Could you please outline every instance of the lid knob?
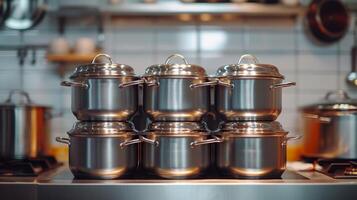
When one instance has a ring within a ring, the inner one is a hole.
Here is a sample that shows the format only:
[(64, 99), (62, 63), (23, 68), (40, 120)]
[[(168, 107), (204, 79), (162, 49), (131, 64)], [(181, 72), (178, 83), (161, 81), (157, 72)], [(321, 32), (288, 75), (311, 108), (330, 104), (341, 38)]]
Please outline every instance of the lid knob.
[(174, 58), (181, 58), (187, 66), (188, 64), (188, 63), (184, 56), (180, 54), (175, 54), (171, 55), (166, 59), (165, 64), (170, 64), (170, 61)]
[(113, 64), (112, 58), (107, 54), (97, 54), (93, 59), (91, 63), (93, 64), (97, 63), (96, 60), (100, 57), (104, 57), (108, 59), (110, 64)]
[[(238, 64), (257, 64), (259, 63), (258, 59), (254, 56), (250, 54), (244, 54), (246, 55), (242, 55), (239, 59)], [(253, 62), (244, 62), (245, 60), (251, 61)]]

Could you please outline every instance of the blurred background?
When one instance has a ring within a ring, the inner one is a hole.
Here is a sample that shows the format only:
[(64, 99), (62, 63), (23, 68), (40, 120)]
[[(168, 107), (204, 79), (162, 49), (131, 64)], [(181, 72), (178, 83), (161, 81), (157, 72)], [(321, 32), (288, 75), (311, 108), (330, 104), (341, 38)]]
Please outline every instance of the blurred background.
[[(170, 54), (179, 53), (185, 56), (189, 62), (203, 66), (211, 76), (222, 65), (236, 63), (241, 55), (248, 53), (256, 56), (260, 62), (276, 65), (288, 81), (296, 81), (298, 86), (283, 91), (283, 111), (278, 120), (283, 124), (284, 128), (292, 133), (301, 134), (299, 107), (320, 101), (328, 91), (340, 89), (346, 90), (352, 97), (357, 98), (357, 88), (346, 83), (346, 76), (351, 70), (351, 51), (354, 41), (354, 4), (355, 0), (344, 0), (345, 5), (349, 8), (350, 19), (346, 33), (336, 41), (330, 42), (317, 41), (306, 31), (306, 10), (311, 1), (307, 0), (263, 0), (248, 4), (243, 0), (227, 5), (223, 3), (201, 4), (192, 0), (190, 4), (176, 0), (60, 0), (48, 0), (46, 15), (34, 26), (25, 30), (20, 30), (3, 25), (0, 31), (0, 102), (5, 101), (11, 89), (22, 89), (28, 92), (34, 103), (52, 106), (55, 112), (64, 114), (51, 120), (51, 142), (56, 152), (64, 153), (65, 145), (59, 145), (53, 140), (57, 136), (64, 136), (76, 120), (70, 111), (71, 93), (70, 89), (59, 85), (62, 80), (66, 80), (75, 67), (82, 63), (89, 63), (97, 51), (110, 54), (115, 62), (130, 65), (135, 69), (136, 74), (141, 75), (149, 65), (162, 63)], [(292, 144), (289, 148), (293, 148), (299, 144)], [(58, 152), (58, 147), (64, 148)]]

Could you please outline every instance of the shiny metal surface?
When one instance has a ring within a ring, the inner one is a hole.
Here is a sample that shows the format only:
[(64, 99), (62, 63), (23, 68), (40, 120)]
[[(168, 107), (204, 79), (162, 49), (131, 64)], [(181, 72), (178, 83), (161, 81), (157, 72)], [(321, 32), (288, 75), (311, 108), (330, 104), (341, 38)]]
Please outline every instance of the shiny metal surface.
[(72, 129), (67, 133), (70, 135), (109, 135), (122, 134), (124, 130), (125, 131), (130, 131), (132, 128), (130, 124), (125, 122), (91, 122), (79, 121), (74, 124)]
[(205, 82), (205, 79), (199, 80), (200, 79), (180, 78), (157, 77), (158, 86), (153, 86), (145, 85), (143, 89), (144, 109), (147, 114), (151, 117), (153, 121), (199, 121), (204, 114), (208, 112), (210, 103), (210, 87), (201, 87), (193, 88), (189, 86), (192, 84)]
[(241, 135), (245, 136), (252, 135), (274, 135), (283, 134), (283, 135), (287, 133), (283, 128), (281, 124), (277, 121), (271, 121), (273, 122), (267, 121), (254, 121), (246, 122), (242, 121), (240, 122), (228, 122), (223, 124), (221, 130), (223, 131), (227, 131), (234, 132), (234, 135)]
[(155, 141), (155, 143), (150, 143), (143, 139), (142, 148), (142, 167), (148, 171), (160, 177), (172, 179), (180, 179), (196, 177), (204, 172), (210, 164), (210, 145), (202, 145), (194, 146), (190, 144), (196, 141), (208, 139), (208, 134), (197, 132), (199, 133), (187, 135), (187, 134), (182, 135), (178, 134), (174, 135), (164, 135), (152, 133), (149, 133), (144, 137), (150, 140)]
[(136, 169), (138, 165), (138, 144), (141, 140), (134, 139), (134, 135), (130, 132), (124, 132), (119, 135), (70, 135), (70, 139), (56, 138), (57, 142), (66, 143), (69, 147), (69, 164), (71, 171), (75, 177), (80, 178), (109, 179), (113, 179), (121, 177), (125, 175), (132, 170)]
[[(72, 87), (72, 103), (71, 105), (72, 111), (78, 120), (83, 121), (127, 121), (136, 112), (138, 104), (138, 85), (142, 83), (135, 75), (132, 67), (122, 64), (114, 64), (110, 56), (106, 54), (99, 54), (93, 58), (92, 64), (89, 64), (77, 67), (74, 73), (70, 77), (71, 81), (64, 81), (60, 84), (63, 86)], [(101, 57), (105, 57), (110, 62), (106, 63), (97, 63), (97, 60)]]
[(32, 181), (28, 180), (28, 177), (0, 177), (0, 191), (2, 199), (7, 200), (21, 200), (25, 199), (42, 200), (61, 200), (78, 199), (95, 200), (99, 199), (106, 200), (119, 199), (128, 200), (132, 199), (143, 200), (180, 200), (184, 199), (207, 200), (214, 200), (218, 199), (227, 200), (245, 199), (256, 200), (274, 199), (305, 200), (319, 200), (354, 199), (357, 194), (357, 179), (333, 179), (315, 171), (305, 171), (303, 172), (286, 170), (280, 179), (249, 180), (235, 179), (204, 179), (178, 180), (156, 179), (132, 179), (102, 180), (74, 179), (74, 178), (66, 165), (34, 178), (31, 177)]
[(357, 112), (353, 113), (343, 112), (339, 112), (339, 114), (331, 116), (325, 114), (315, 115), (310, 116), (303, 113), (303, 130), (304, 134), (303, 147), (302, 151), (303, 155), (311, 157), (328, 158), (357, 159)]
[[(190, 77), (204, 78), (207, 77), (206, 70), (202, 67), (197, 65), (189, 64), (185, 57), (179, 54), (175, 54), (171, 55), (166, 59), (165, 64), (155, 65), (153, 65), (149, 67), (145, 70), (144, 77), (159, 76), (171, 76)], [(176, 58), (180, 58), (183, 62), (183, 64), (174, 63), (171, 61)]]
[(245, 78), (239, 79), (234, 78), (229, 82), (235, 87), (228, 87), (220, 85), (216, 85), (215, 96), (215, 102), (216, 110), (221, 114), (225, 116), (228, 121), (274, 121), (281, 112), (282, 104), (282, 92), (281, 88), (273, 89), (269, 88), (273, 85), (281, 83), (281, 79), (264, 78), (256, 79), (257, 78), (249, 79)]
[(216, 110), (221, 114), (229, 121), (272, 121), (276, 120), (281, 111), (282, 103), (282, 94), (281, 88), (293, 86), (296, 83), (292, 82), (283, 83), (284, 77), (275, 66), (267, 64), (260, 64), (257, 58), (249, 54), (247, 54), (240, 57), (238, 64), (233, 64), (220, 67), (216, 72), (216, 76), (218, 80), (215, 92), (215, 102)]
[(216, 145), (216, 164), (221, 172), (237, 178), (279, 178), (286, 168), (286, 141), (285, 134), (274, 136), (257, 136), (253, 137), (249, 136), (238, 136), (229, 132), (221, 133), (222, 142)]
[[(135, 76), (134, 70), (131, 66), (123, 64), (119, 64), (113, 63), (112, 59), (109, 55), (105, 54), (97, 54), (93, 59), (91, 64), (82, 65), (77, 67), (76, 68), (74, 72), (70, 77), (70, 79), (80, 81), (77, 79), (90, 78), (106, 78), (121, 77), (126, 76), (130, 77)], [(98, 60), (102, 57), (103, 57), (109, 61), (107, 62), (102, 62), (98, 63)]]
[[(48, 155), (49, 151), (49, 140), (50, 136), (48, 120), (50, 116), (49, 114), (50, 108), (48, 107), (32, 104), (28, 94), (22, 91), (12, 90), (9, 96), (5, 103), (0, 104), (0, 159), (19, 159), (32, 157), (36, 157), (42, 155)], [(12, 98), (15, 94), (25, 95), (26, 99), (25, 103), (13, 103)]]
[(84, 83), (89, 87), (76, 86), (72, 86), (72, 106), (71, 104), (72, 111), (78, 120), (85, 121), (126, 121), (136, 112), (138, 104), (138, 85), (134, 85), (121, 88), (119, 85), (126, 82), (134, 81), (135, 77), (123, 77), (121, 78), (89, 78)]
[(321, 103), (308, 106), (302, 108), (303, 128), (304, 136), (302, 154), (311, 157), (332, 158), (353, 159), (357, 159), (357, 107), (356, 100), (350, 99), (344, 91), (328, 92), (325, 98)]
[(196, 122), (154, 122), (149, 125), (149, 130), (158, 132), (159, 130), (160, 134), (169, 134), (186, 133), (190, 133), (193, 131), (203, 131), (206, 129), (205, 128), (202, 123)]
[(227, 65), (221, 67), (217, 70), (216, 75), (218, 77), (269, 77), (273, 78), (284, 79), (284, 76), (280, 74), (280, 73), (277, 67), (273, 65), (267, 64), (261, 64), (255, 56), (248, 54), (244, 54), (246, 55), (241, 56), (237, 64), (233, 64)]

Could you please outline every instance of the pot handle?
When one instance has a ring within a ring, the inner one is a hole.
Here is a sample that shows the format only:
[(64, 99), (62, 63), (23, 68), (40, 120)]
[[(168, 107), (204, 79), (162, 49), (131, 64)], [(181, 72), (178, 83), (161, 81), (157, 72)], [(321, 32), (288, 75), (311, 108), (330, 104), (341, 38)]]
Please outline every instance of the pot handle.
[(109, 60), (109, 64), (113, 64), (113, 62), (111, 56), (110, 56), (107, 54), (97, 54), (93, 59), (91, 63), (94, 64), (98, 62), (96, 62), (97, 58), (102, 57), (104, 57), (108, 59)]
[(125, 141), (121, 143), (120, 142), (120, 147), (123, 148), (130, 145), (139, 143), (143, 142), (139, 139), (135, 139), (131, 140)]
[(57, 142), (65, 144), (70, 145), (70, 139), (69, 138), (61, 137), (57, 137), (55, 138)]
[(86, 89), (90, 86), (87, 85), (89, 84), (76, 82), (66, 81), (62, 81), (61, 84), (61, 86), (72, 87), (70, 86), (77, 87), (82, 87)]
[(143, 136), (139, 136), (139, 138), (141, 141), (142, 142), (148, 143), (156, 146), (156, 148), (159, 144), (160, 143), (156, 140), (152, 140), (147, 138)]
[(28, 93), (22, 90), (11, 90), (7, 99), (5, 102), (6, 103), (11, 103), (12, 101), (13, 95), (15, 94), (19, 94), (24, 97), (25, 97), (26, 101), (26, 103), (30, 104), (33, 101), (30, 98)]
[[(241, 56), (238, 61), (238, 64), (255, 64), (259, 63), (259, 60), (254, 56), (250, 54), (245, 54)], [(254, 62), (244, 62), (244, 60), (247, 60), (248, 59), (252, 61)]]
[(214, 137), (211, 139), (196, 141), (191, 142), (190, 144), (191, 148), (195, 148), (193, 147), (203, 145), (207, 144), (218, 143), (223, 142), (223, 139), (220, 138), (216, 136), (212, 136)]
[(285, 138), (285, 139), (282, 143), (282, 145), (286, 145), (289, 140), (298, 140), (302, 138), (302, 136), (300, 135), (296, 135), (294, 136), (290, 136)]
[(218, 79), (217, 84), (225, 87), (234, 88), (234, 84), (225, 82), (220, 80), (219, 81)]
[(217, 85), (217, 81), (215, 79), (214, 81), (210, 81), (201, 83), (196, 83), (190, 84), (190, 85), (189, 87), (193, 89), (194, 88), (204, 87), (209, 86), (213, 86)]
[(324, 117), (314, 114), (304, 114), (304, 117), (307, 118), (312, 119), (316, 119), (320, 121), (320, 123), (329, 123), (331, 122), (331, 118), (329, 117)]
[(285, 82), (287, 83), (283, 83), (275, 84), (270, 86), (270, 89), (277, 89), (287, 87), (295, 86), (296, 84), (296, 82)]
[(182, 59), (187, 66), (188, 64), (188, 62), (183, 55), (179, 54), (174, 54), (170, 55), (166, 60), (165, 63), (166, 65), (171, 63), (170, 62), (173, 58), (177, 58), (177, 57)]
[(140, 80), (131, 81), (124, 83), (119, 84), (118, 86), (119, 88), (123, 88), (131, 86), (144, 84), (146, 82), (142, 79), (138, 79)]
[(160, 84), (157, 80), (158, 79), (154, 79), (150, 80), (150, 81), (145, 78), (144, 77), (144, 82), (147, 86), (152, 87), (153, 86), (157, 87), (161, 85)]

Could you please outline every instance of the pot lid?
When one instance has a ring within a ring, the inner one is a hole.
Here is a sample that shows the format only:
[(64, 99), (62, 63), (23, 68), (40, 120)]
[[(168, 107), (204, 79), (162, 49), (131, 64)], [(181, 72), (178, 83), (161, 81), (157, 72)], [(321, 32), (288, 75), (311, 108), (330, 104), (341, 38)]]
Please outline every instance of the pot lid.
[(324, 99), (319, 103), (317, 103), (303, 107), (302, 109), (307, 112), (312, 111), (357, 111), (357, 99), (351, 99), (346, 91), (342, 90), (337, 90), (335, 91), (331, 91), (326, 94)]
[[(153, 65), (147, 68), (144, 74), (144, 76), (171, 76), (190, 77), (207, 77), (206, 70), (202, 67), (197, 65), (189, 64), (186, 59), (182, 55), (178, 54), (173, 54), (166, 59), (165, 64)], [(170, 62), (174, 58), (181, 58), (184, 62), (183, 64), (175, 63)]]
[[(113, 63), (112, 59), (109, 55), (105, 54), (97, 54), (93, 59), (91, 64), (88, 64), (76, 67), (75, 71), (74, 72), (70, 77), (70, 79), (84, 78), (89, 77), (99, 77), (103, 78), (107, 77), (109, 78), (113, 77), (130, 76), (135, 76), (134, 70), (131, 66), (123, 64), (117, 64)], [(104, 57), (108, 59), (109, 63), (97, 63), (96, 60), (101, 57)]]
[[(8, 97), (4, 102), (0, 104), (1, 107), (33, 107), (40, 108), (49, 109), (51, 108), (50, 106), (42, 105), (35, 104), (31, 99), (28, 93), (22, 90), (11, 90)], [(14, 96), (16, 95), (20, 95), (21, 98), (16, 102), (14, 102)]]
[(219, 77), (267, 77), (280, 78), (284, 79), (284, 76), (281, 74), (276, 66), (268, 64), (260, 64), (258, 60), (255, 56), (248, 54), (244, 54), (246, 55), (241, 56), (237, 64), (233, 64), (227, 65), (221, 67), (217, 69), (216, 76)]
[(266, 121), (264, 122), (229, 122), (224, 124), (222, 130), (225, 131), (231, 131), (237, 134), (252, 135), (259, 135), (261, 134), (266, 135), (287, 134), (288, 132), (282, 128), (282, 126), (279, 122), (275, 121), (271, 122)]
[(150, 131), (155, 131), (174, 132), (178, 132), (182, 133), (184, 132), (201, 131), (205, 130), (202, 124), (197, 122), (154, 122), (156, 123), (152, 123), (149, 128)]
[(131, 125), (125, 122), (85, 122), (79, 121), (81, 122), (76, 122), (73, 126), (73, 128), (67, 133), (70, 135), (112, 135), (121, 134), (126, 131), (130, 131), (132, 130)]

